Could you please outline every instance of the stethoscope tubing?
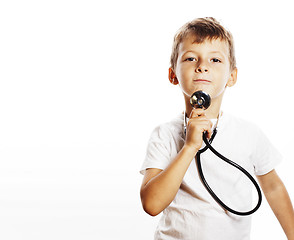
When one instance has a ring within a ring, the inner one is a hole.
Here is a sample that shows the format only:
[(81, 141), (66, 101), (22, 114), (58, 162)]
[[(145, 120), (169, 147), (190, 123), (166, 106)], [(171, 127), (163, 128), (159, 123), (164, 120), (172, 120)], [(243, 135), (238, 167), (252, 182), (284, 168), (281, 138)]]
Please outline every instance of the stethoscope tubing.
[[(217, 128), (220, 115), (219, 113), (210, 141), (206, 137), (206, 132), (203, 133), (203, 140), (206, 146), (198, 151), (195, 157), (197, 165), (199, 176), (204, 186), (216, 202), (226, 210), (232, 213), (237, 215), (244, 216), (249, 215), (255, 212), (260, 207), (262, 200), (262, 194), (258, 184), (248, 171), (247, 171), (242, 167), (236, 163), (225, 157), (213, 148), (211, 144), (217, 132)], [(258, 201), (256, 206), (251, 210), (246, 212), (242, 212), (234, 210), (229, 207), (224, 203), (221, 200), (213, 191), (207, 182), (203, 173), (201, 164), (201, 160), (200, 155), (207, 150), (209, 149), (218, 157), (222, 160), (239, 170), (248, 177), (255, 187), (257, 191), (258, 195)], [(191, 107), (195, 108), (199, 108), (206, 109), (210, 106), (211, 100), (210, 95), (202, 91), (194, 92), (190, 98)], [(184, 111), (184, 132), (186, 136), (187, 121), (186, 123), (186, 114)]]
[[(214, 129), (211, 139), (208, 142), (208, 140), (205, 133), (203, 133), (203, 140), (206, 146), (202, 149), (197, 152), (196, 156), (196, 160), (198, 172), (201, 180), (204, 186), (217, 203), (221, 205), (223, 208), (232, 213), (237, 215), (244, 216), (252, 214), (256, 211), (257, 211), (261, 204), (262, 200), (262, 194), (259, 185), (249, 172), (235, 162), (225, 157), (217, 151), (211, 146), (211, 144), (218, 130)], [(222, 200), (218, 198), (209, 185), (206, 180), (202, 170), (201, 161), (200, 155), (207, 150), (208, 149), (209, 149), (218, 157), (227, 163), (234, 167), (238, 169), (248, 177), (255, 187), (257, 191), (258, 195), (258, 200), (257, 204), (252, 210), (244, 212), (237, 211), (232, 209), (222, 202)]]

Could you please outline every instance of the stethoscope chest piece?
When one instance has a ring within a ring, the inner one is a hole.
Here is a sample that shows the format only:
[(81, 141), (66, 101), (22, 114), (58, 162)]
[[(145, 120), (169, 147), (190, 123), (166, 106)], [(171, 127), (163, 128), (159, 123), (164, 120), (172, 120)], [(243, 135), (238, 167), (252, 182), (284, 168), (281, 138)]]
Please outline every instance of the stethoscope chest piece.
[(206, 109), (210, 106), (211, 102), (211, 100), (210, 96), (206, 93), (202, 91), (197, 91), (193, 93), (190, 98), (190, 104), (191, 104), (193, 108), (201, 108)]

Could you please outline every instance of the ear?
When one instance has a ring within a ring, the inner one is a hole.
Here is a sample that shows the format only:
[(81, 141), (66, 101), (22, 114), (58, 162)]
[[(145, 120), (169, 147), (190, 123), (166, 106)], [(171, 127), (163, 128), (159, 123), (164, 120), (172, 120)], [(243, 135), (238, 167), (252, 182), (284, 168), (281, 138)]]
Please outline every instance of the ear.
[(179, 83), (174, 71), (172, 68), (169, 68), (169, 72), (168, 77), (170, 82), (174, 85), (178, 85)]
[(231, 72), (230, 77), (226, 85), (227, 87), (231, 87), (235, 85), (237, 81), (237, 68), (234, 68)]

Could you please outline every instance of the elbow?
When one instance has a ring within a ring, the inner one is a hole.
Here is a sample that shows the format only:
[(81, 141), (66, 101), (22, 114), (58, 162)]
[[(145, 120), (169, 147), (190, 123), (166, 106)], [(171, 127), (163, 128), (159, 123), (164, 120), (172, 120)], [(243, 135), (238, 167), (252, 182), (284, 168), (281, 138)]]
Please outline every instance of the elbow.
[(161, 210), (157, 210), (157, 208), (151, 204), (143, 203), (142, 201), (142, 205), (145, 212), (151, 216), (154, 217), (161, 213)]
[(141, 198), (142, 206), (145, 212), (151, 216), (155, 217), (156, 216), (162, 212), (162, 210), (158, 204), (158, 201), (156, 199), (145, 196), (144, 195), (141, 191)]

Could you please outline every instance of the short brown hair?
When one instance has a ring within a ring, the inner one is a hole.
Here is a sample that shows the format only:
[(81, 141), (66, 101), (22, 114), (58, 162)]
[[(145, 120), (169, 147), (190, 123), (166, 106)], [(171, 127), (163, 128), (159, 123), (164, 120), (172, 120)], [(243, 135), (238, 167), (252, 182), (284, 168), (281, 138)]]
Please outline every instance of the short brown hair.
[(229, 51), (229, 58), (231, 70), (236, 69), (236, 60), (235, 55), (234, 44), (232, 34), (221, 25), (217, 20), (211, 17), (205, 18), (198, 18), (191, 21), (182, 26), (175, 35), (172, 50), (171, 58), (170, 60), (171, 68), (175, 69), (178, 56), (179, 45), (187, 35), (192, 34), (195, 38), (195, 43), (201, 43), (207, 39), (211, 40), (216, 39), (224, 40), (228, 43)]

